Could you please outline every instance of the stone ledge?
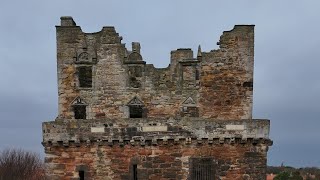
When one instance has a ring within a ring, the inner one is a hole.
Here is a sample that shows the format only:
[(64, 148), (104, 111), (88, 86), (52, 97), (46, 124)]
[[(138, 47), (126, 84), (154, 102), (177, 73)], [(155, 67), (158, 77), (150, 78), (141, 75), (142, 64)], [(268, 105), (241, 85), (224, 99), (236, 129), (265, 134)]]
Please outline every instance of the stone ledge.
[(143, 139), (146, 141), (153, 141), (154, 144), (157, 144), (159, 140), (170, 139), (177, 139), (177, 141), (189, 139), (197, 139), (203, 141), (203, 139), (210, 139), (210, 143), (214, 139), (219, 139), (219, 141), (223, 142), (227, 139), (231, 139), (230, 142), (235, 142), (237, 138), (245, 143), (249, 139), (269, 139), (269, 132), (270, 124), (269, 120), (241, 120), (227, 121), (211, 120), (196, 118), (168, 119), (157, 119), (147, 118), (145, 119), (116, 119), (112, 120), (108, 119), (102, 120), (57, 120), (53, 122), (47, 122), (43, 123), (43, 142), (47, 143), (48, 142), (64, 142), (67, 144), (73, 141), (76, 142), (83, 142), (88, 141), (92, 142), (101, 141), (110, 141), (110, 142), (123, 140), (124, 141), (139, 141)]
[(197, 138), (199, 139), (189, 137), (183, 138), (177, 138), (173, 139), (173, 138), (168, 139), (164, 138), (160, 139), (145, 139), (143, 137), (139, 139), (97, 139), (79, 140), (73, 141), (75, 140), (57, 141), (50, 141), (42, 142), (43, 147), (56, 147), (60, 146), (67, 147), (71, 146), (74, 147), (95, 145), (104, 146), (118, 146), (122, 147), (126, 145), (137, 146), (150, 146), (181, 145), (206, 145), (204, 144), (213, 145), (219, 145), (228, 144), (233, 145), (237, 144), (250, 145), (256, 145), (263, 144), (267, 146), (272, 146), (273, 141), (269, 139), (257, 138), (222, 138), (224, 137), (216, 138)]

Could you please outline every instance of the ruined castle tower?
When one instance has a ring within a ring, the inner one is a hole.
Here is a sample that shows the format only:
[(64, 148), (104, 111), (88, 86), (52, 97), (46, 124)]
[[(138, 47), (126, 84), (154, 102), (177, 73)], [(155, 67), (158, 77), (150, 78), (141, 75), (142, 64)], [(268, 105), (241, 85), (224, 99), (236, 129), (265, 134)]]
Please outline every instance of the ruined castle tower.
[(179, 180), (183, 179), (196, 180), (241, 180), (265, 180), (268, 147), (273, 143), (269, 138), (270, 120), (252, 119), (253, 74), (254, 54), (254, 25), (236, 25), (232, 30), (223, 32), (218, 43), (219, 49), (204, 53), (200, 47), (196, 53), (186, 48), (171, 51), (170, 65), (166, 68), (156, 68), (151, 64), (146, 64), (140, 51), (141, 45), (134, 41), (130, 50), (121, 42), (122, 38), (113, 27), (103, 27), (101, 31), (96, 33), (84, 33), (71, 17), (61, 17), (61, 25), (57, 27), (57, 57), (59, 108), (58, 116), (53, 122), (43, 122), (43, 145), (46, 153), (47, 175), (52, 180), (70, 179), (119, 180)]

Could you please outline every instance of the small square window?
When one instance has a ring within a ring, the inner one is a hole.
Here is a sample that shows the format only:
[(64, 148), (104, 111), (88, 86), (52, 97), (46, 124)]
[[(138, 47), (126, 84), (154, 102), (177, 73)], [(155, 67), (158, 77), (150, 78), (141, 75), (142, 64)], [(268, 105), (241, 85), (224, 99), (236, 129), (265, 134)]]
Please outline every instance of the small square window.
[(77, 119), (86, 119), (86, 105), (75, 105), (73, 106), (74, 112), (74, 118)]
[(143, 106), (135, 105), (131, 105), (133, 106), (129, 106), (130, 116), (130, 118), (142, 118), (143, 116)]

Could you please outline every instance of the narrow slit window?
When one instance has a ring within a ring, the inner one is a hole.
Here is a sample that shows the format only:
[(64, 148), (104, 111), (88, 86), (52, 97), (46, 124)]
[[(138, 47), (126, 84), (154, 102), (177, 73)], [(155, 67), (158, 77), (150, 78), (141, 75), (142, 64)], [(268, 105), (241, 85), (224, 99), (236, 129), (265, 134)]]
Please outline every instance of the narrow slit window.
[(86, 119), (86, 105), (74, 105), (73, 107), (74, 111), (74, 115), (75, 119)]
[(78, 67), (78, 75), (79, 83), (79, 87), (89, 88), (92, 87), (92, 66), (82, 66)]
[(200, 78), (199, 70), (197, 68), (195, 71), (195, 79), (197, 80), (201, 79)]
[(133, 106), (129, 106), (130, 112), (130, 118), (142, 118), (143, 116), (143, 106), (135, 105), (131, 105)]
[(133, 175), (133, 180), (138, 180), (137, 166), (137, 164), (133, 164), (133, 173), (132, 171)]
[(84, 180), (84, 173), (85, 175), (84, 171), (79, 171), (79, 180)]

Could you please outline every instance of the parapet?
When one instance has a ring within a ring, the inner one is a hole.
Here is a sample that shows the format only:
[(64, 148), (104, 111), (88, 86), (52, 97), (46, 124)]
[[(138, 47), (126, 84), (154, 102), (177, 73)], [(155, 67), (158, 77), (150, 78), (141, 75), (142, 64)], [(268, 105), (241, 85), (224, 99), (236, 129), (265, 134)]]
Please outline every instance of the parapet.
[(43, 123), (43, 143), (49, 145), (62, 145), (78, 143), (79, 146), (82, 143), (87, 144), (96, 143), (112, 145), (122, 143), (134, 145), (156, 145), (160, 143), (165, 143), (169, 142), (189, 144), (194, 143), (222, 144), (226, 143), (231, 144), (237, 143), (241, 144), (252, 143), (254, 144), (261, 143), (273, 144), (269, 138), (270, 120), (244, 120), (226, 121), (220, 120), (208, 121), (198, 118), (168, 119), (160, 119), (150, 118), (146, 119), (142, 118), (140, 119), (132, 119), (86, 120), (82, 121), (70, 120), (58, 120), (54, 122), (47, 122)]

